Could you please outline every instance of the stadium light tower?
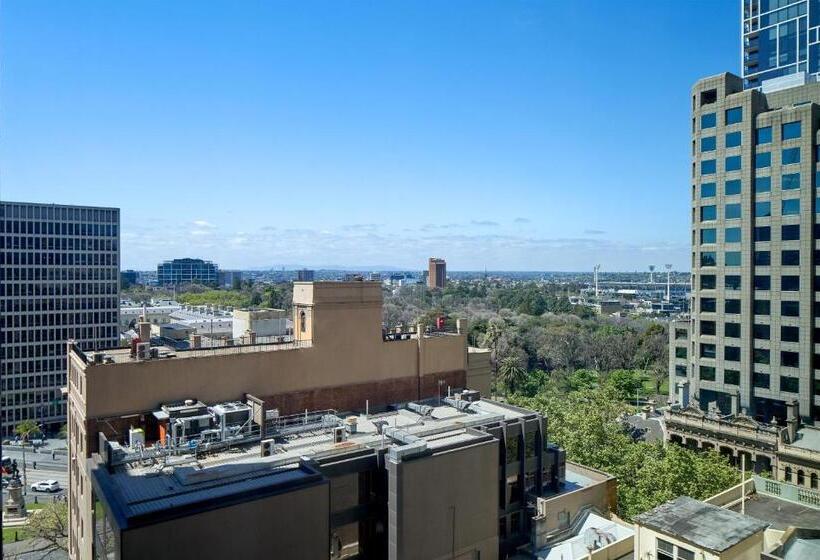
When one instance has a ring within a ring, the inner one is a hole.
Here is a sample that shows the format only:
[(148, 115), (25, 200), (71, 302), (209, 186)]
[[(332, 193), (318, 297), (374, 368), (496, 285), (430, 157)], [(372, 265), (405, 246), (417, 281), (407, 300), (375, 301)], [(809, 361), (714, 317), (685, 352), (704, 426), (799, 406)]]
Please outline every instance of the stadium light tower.
[(666, 301), (669, 302), (671, 301), (671, 274), (672, 264), (666, 264), (665, 267), (667, 272)]
[(595, 266), (594, 264), (594, 282), (595, 294), (596, 300), (599, 296), (598, 275), (601, 266), (600, 264), (596, 264)]
[(650, 278), (649, 282), (650, 284), (654, 283), (654, 277), (655, 265), (649, 265)]

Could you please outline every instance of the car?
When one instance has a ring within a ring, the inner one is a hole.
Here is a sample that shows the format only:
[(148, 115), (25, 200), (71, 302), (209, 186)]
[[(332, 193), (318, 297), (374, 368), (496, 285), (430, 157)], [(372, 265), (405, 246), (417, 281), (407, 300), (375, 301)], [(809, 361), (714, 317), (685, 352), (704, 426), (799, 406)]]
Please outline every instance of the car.
[(31, 485), (31, 490), (37, 492), (59, 492), (61, 489), (59, 482), (55, 480), (44, 480), (35, 483)]

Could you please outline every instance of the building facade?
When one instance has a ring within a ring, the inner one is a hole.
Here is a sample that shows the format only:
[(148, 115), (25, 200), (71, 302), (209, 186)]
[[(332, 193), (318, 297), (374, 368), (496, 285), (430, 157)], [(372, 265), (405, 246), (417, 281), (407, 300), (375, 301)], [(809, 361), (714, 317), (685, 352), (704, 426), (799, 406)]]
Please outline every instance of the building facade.
[(56, 432), (65, 423), (67, 402), (60, 391), (66, 384), (66, 340), (73, 339), (83, 351), (118, 345), (119, 285), (119, 209), (26, 203), (2, 202), (0, 206), (0, 379), (0, 412), (2, 437), (12, 436), (17, 422), (34, 419), (48, 433)]
[(160, 263), (157, 268), (157, 283), (161, 286), (186, 284), (195, 283), (209, 285), (217, 285), (219, 281), (219, 273), (218, 266), (212, 262), (200, 259), (188, 258), (176, 259)]
[(315, 275), (313, 270), (307, 269), (301, 269), (297, 271), (297, 281), (302, 282), (310, 282), (314, 281), (314, 277)]
[[(132, 353), (130, 349), (114, 349), (99, 353), (86, 353), (72, 346), (69, 376), (69, 453), (79, 458), (69, 465), (69, 545), (71, 558), (91, 558), (94, 535), (93, 504), (88, 465), (82, 460), (100, 452), (100, 431), (110, 440), (127, 436), (130, 427), (141, 425), (160, 404), (196, 398), (208, 403), (250, 400), (271, 411), (270, 417), (325, 410), (373, 412), (394, 403), (445, 397), (447, 388), (470, 387), (488, 395), (490, 383), (489, 353), (467, 351), (466, 332), (426, 334), (423, 328), (403, 338), (387, 338), (382, 331), (382, 290), (380, 282), (341, 282), (295, 283), (293, 297), (294, 341), (207, 349), (173, 350), (154, 347), (151, 352)], [(513, 539), (523, 539), (523, 516), (517, 515), (508, 522), (520, 528)], [(524, 473), (527, 485), (534, 480)]]
[(803, 74), (816, 78), (820, 72), (820, 0), (742, 0), (742, 59), (741, 63), (745, 88), (760, 88), (763, 81), (786, 76)]
[(428, 263), (428, 279), (427, 277), (428, 288), (433, 289), (443, 289), (446, 284), (446, 263), (444, 259), (431, 257)]

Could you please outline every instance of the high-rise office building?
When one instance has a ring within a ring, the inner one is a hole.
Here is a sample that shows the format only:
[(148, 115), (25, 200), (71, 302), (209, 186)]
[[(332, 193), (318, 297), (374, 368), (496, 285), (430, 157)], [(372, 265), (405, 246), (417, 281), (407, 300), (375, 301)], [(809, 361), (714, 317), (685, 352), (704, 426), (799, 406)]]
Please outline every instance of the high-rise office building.
[(297, 271), (297, 281), (302, 282), (310, 282), (314, 281), (314, 277), (315, 275), (314, 270), (306, 269), (301, 269)]
[(742, 71), (745, 88), (756, 88), (761, 86), (764, 80), (790, 75), (807, 75), (817, 77), (820, 73), (820, 0), (742, 0)]
[(218, 266), (212, 262), (193, 258), (184, 258), (165, 261), (159, 264), (157, 268), (157, 281), (159, 286), (187, 284), (194, 283), (209, 285), (216, 285), (219, 280), (219, 273)]
[(436, 288), (441, 289), (445, 287), (446, 281), (446, 263), (444, 259), (431, 257), (428, 263), (428, 273), (427, 284), (430, 289), (434, 289)]
[(12, 435), (17, 422), (30, 419), (42, 424), (46, 431), (57, 431), (66, 419), (66, 401), (60, 391), (66, 384), (66, 340), (73, 339), (85, 350), (118, 346), (119, 282), (119, 209), (8, 202), (1, 202), (0, 207), (0, 368), (2, 436)]

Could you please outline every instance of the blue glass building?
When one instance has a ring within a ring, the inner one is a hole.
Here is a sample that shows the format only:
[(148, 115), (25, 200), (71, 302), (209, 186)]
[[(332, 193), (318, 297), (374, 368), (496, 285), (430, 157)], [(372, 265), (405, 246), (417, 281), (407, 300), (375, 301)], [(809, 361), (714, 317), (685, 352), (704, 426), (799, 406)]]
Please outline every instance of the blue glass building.
[(217, 265), (209, 261), (205, 261), (201, 259), (184, 258), (182, 259), (176, 259), (160, 263), (157, 268), (157, 282), (159, 286), (174, 285), (196, 283), (208, 285), (216, 285), (218, 282), (218, 277), (219, 271)]
[(809, 76), (820, 76), (820, 0), (742, 0), (742, 71), (745, 88), (758, 88), (764, 80), (800, 73)]

